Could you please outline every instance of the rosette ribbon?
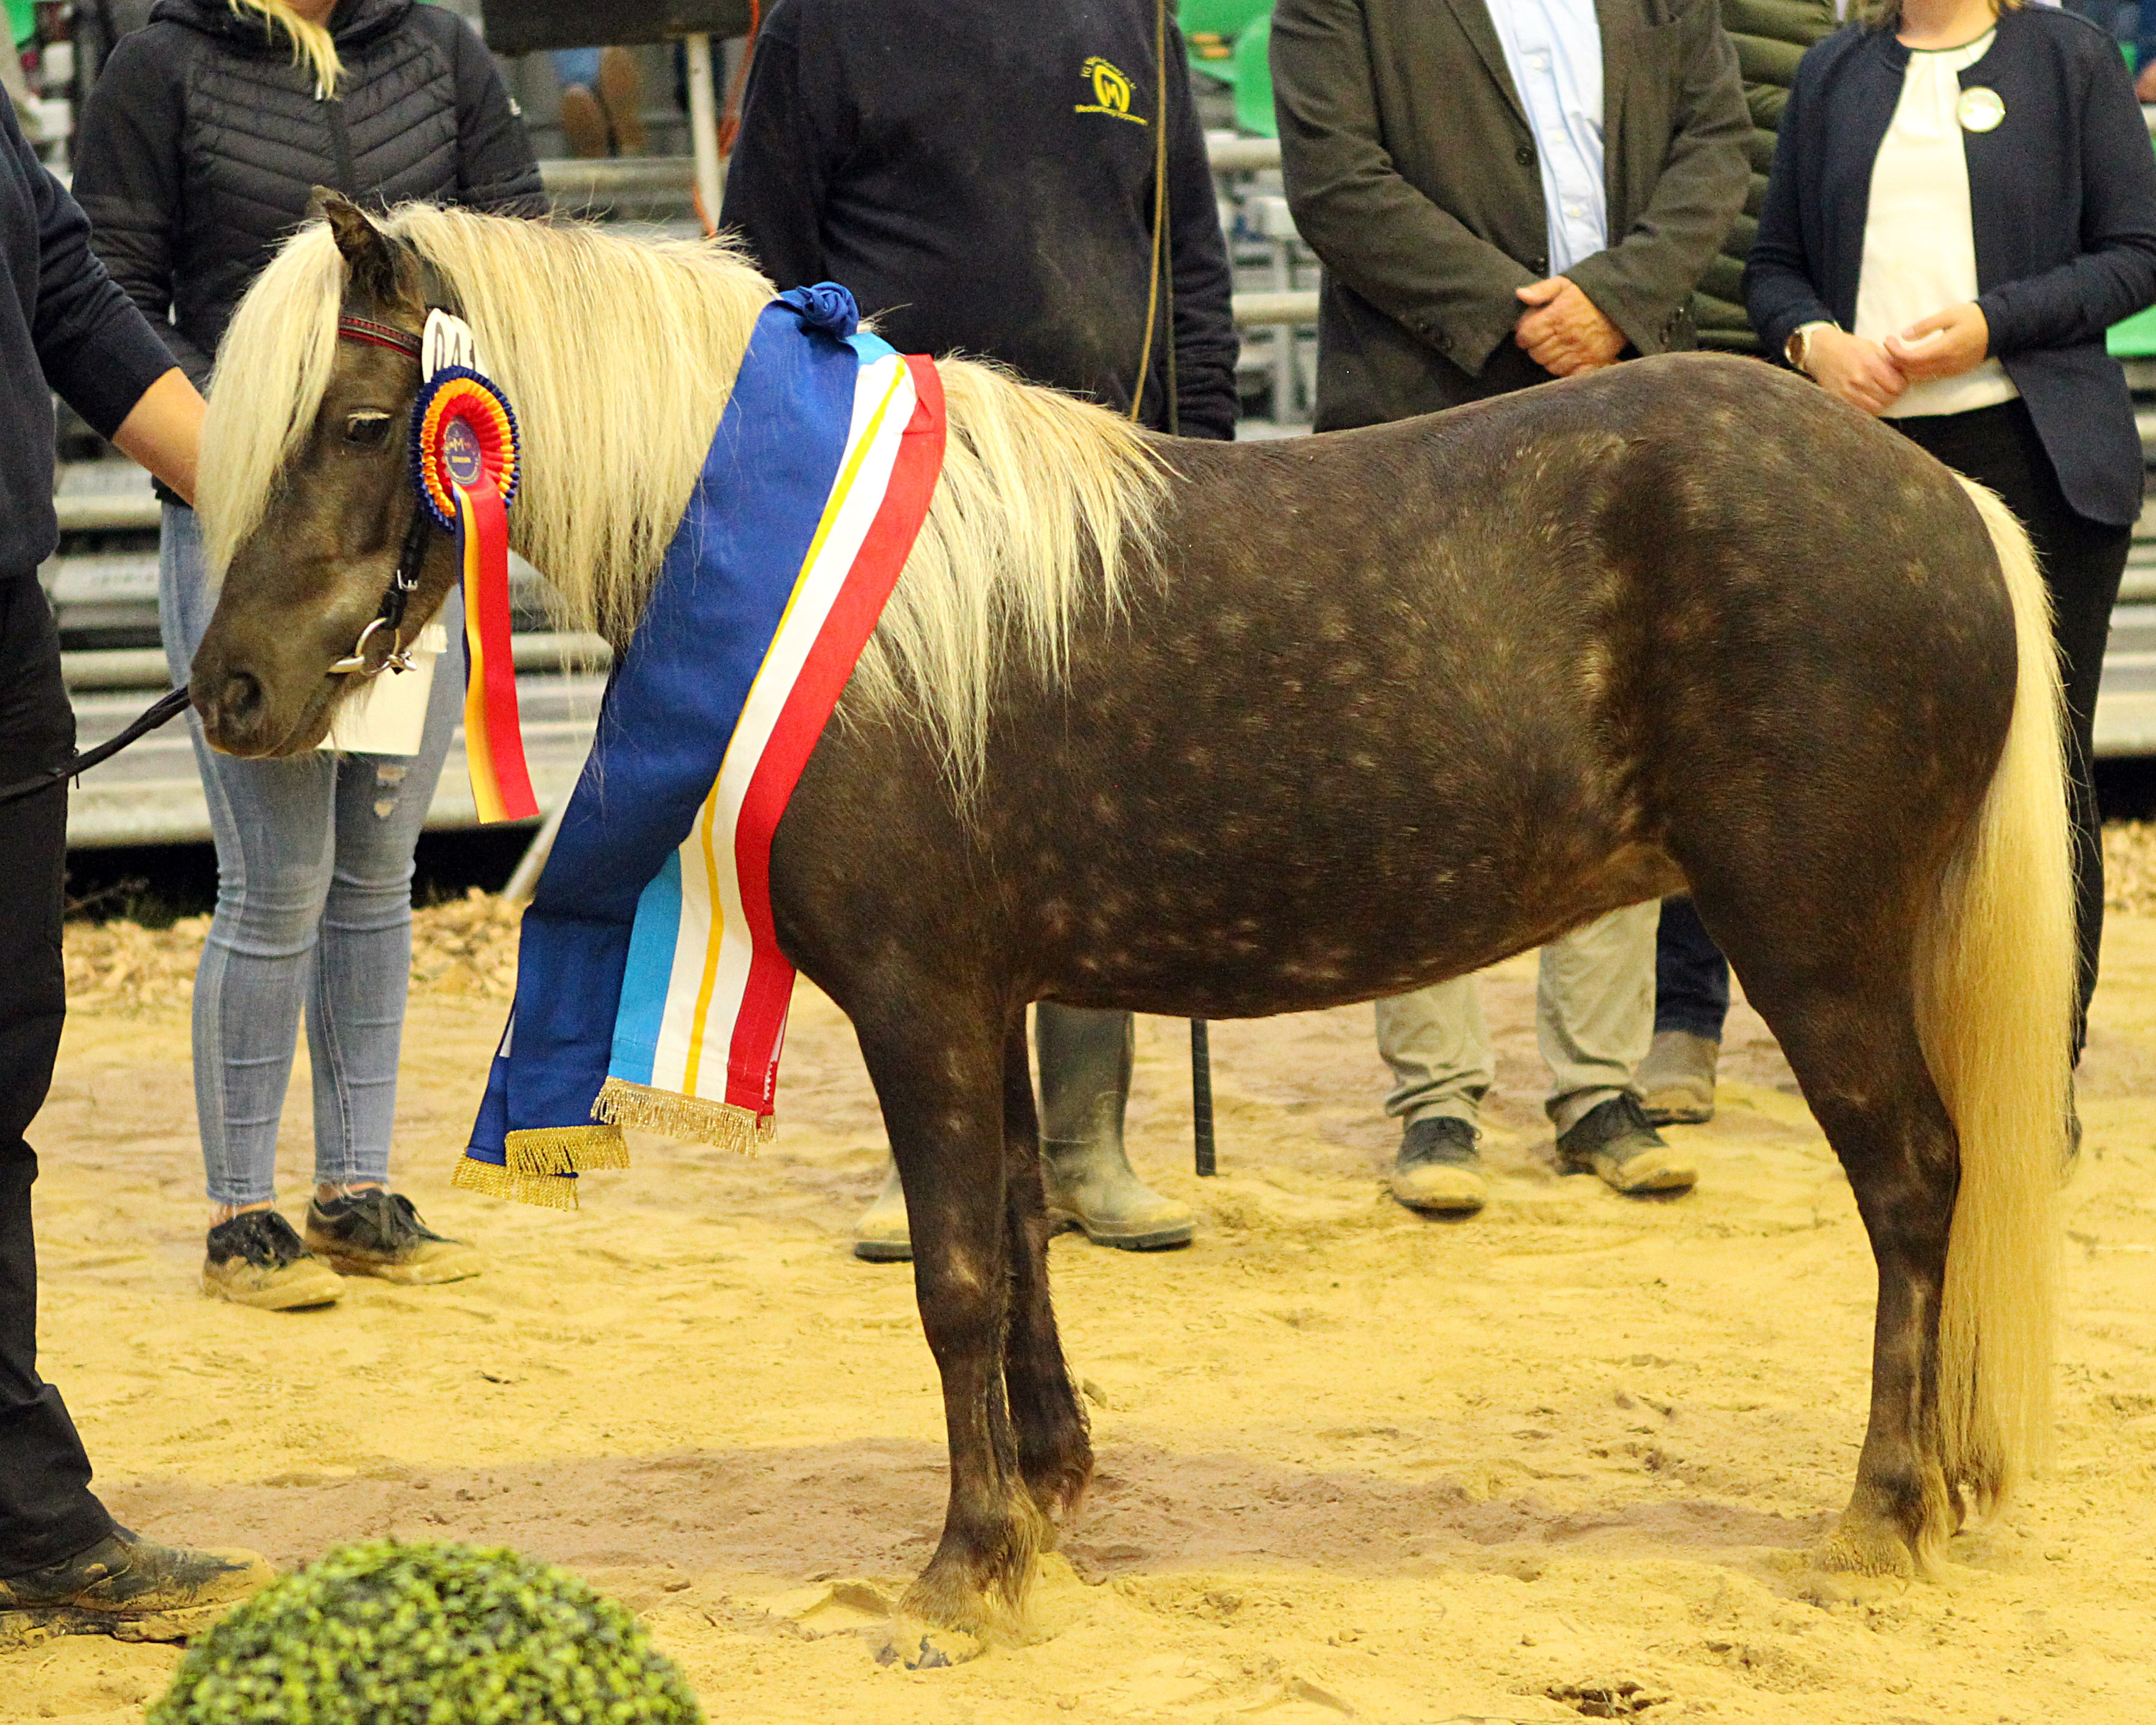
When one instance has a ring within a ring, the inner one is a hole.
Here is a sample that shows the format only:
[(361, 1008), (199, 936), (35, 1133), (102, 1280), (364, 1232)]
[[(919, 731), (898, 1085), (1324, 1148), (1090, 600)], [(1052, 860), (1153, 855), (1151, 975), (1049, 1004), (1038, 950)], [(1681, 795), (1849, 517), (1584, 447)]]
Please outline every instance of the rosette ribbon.
[(513, 413), (498, 386), (469, 366), (450, 365), (438, 370), (424, 383), (413, 414), (412, 467), (420, 506), (459, 541), (468, 661), (465, 721), (469, 771), (479, 819), (486, 824), (533, 818), (539, 813), (524, 755), (511, 641), (507, 514), (519, 478), (519, 438)]

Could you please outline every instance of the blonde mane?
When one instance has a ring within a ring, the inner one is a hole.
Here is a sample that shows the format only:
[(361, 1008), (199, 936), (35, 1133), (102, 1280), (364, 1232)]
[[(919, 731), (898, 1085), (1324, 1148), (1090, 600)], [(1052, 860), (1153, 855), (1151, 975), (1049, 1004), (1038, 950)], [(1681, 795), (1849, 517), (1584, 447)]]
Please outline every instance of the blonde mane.
[[(407, 204), (382, 223), (432, 266), (460, 303), (485, 365), (507, 393), (519, 419), (525, 465), (511, 522), (515, 548), (547, 575), (559, 624), (625, 643), (687, 505), (770, 285), (726, 243), (624, 239), (581, 223), (525, 221)], [(944, 470), (913, 552), (849, 688), (845, 713), (906, 712), (927, 726), (962, 791), (978, 774), (992, 689), (1012, 655), (1045, 678), (1062, 671), (1071, 620), (1085, 603), (1121, 608), (1132, 561), (1147, 562), (1166, 477), (1141, 433), (1116, 415), (974, 361), (941, 362), (950, 421)], [(213, 573), (258, 527), (319, 411), (335, 361), (346, 268), (326, 223), (315, 222), (288, 240), (242, 301), (220, 352), (205, 429), (198, 499)]]

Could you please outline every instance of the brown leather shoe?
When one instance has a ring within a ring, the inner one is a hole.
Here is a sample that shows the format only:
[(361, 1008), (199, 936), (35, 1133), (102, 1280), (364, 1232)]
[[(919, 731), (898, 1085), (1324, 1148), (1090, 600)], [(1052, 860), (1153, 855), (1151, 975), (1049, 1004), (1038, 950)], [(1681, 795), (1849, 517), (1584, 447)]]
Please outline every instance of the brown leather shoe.
[(560, 98), (560, 121), (573, 155), (579, 159), (603, 159), (609, 155), (609, 131), (607, 112), (598, 96), (583, 85), (572, 85), (562, 90)]
[(196, 1550), (162, 1546), (118, 1527), (108, 1538), (62, 1563), (0, 1579), (0, 1645), (19, 1645), (59, 1634), (105, 1633), (131, 1640), (181, 1640), (203, 1630), (228, 1609), (275, 1580), (275, 1571), (263, 1557), (245, 1550)]
[(642, 116), (642, 88), (639, 68), (634, 54), (626, 47), (611, 46), (601, 50), (598, 95), (605, 109), (617, 152), (623, 157), (644, 156), (648, 147), (648, 138)]

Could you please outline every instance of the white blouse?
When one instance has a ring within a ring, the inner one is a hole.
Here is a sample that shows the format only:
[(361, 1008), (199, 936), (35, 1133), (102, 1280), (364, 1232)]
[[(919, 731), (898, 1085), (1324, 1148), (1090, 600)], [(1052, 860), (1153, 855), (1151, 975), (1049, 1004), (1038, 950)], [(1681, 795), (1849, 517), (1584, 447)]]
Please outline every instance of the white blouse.
[[(1902, 92), (1873, 165), (1853, 333), (1881, 342), (1923, 317), (1979, 296), (1968, 172), (1963, 136), (1964, 111), (1979, 123), (1999, 123), (1981, 96), (1967, 104), (1959, 74), (1981, 59), (1993, 44), (1995, 31), (1950, 50), (1912, 51)], [(1913, 383), (1885, 411), (1887, 418), (1955, 413), (2002, 403), (2019, 394), (1999, 361), (1993, 357), (1959, 377)]]

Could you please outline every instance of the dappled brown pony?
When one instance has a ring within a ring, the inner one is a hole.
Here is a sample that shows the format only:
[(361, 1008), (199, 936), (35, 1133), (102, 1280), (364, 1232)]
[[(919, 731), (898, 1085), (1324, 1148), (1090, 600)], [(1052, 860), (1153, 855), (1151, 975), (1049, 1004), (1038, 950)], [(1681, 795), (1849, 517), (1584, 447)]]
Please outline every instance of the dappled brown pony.
[[(1909, 1574), (2041, 1450), (2047, 1430), (2053, 1190), (2063, 1158), (2071, 971), (2066, 843), (2047, 615), (2024, 537), (2004, 511), (1902, 439), (1788, 375), (1745, 360), (1655, 358), (1429, 418), (1335, 435), (1241, 446), (1163, 439), (976, 364), (944, 362), (951, 444), (935, 505), (890, 606), (777, 831), (771, 882), (785, 955), (850, 1014), (883, 1109), (911, 1213), (920, 1310), (946, 1396), (952, 1489), (942, 1543), (908, 1602), (933, 1620), (991, 1630), (1015, 1621), (1039, 1548), (1086, 1491), (1092, 1459), (1052, 1317), (1024, 1014), (1030, 1001), (1228, 1019), (1357, 1003), (1478, 969), (1622, 905), (1687, 890), (1777, 1036), (1851, 1182), (1879, 1268), (1871, 1403), (1852, 1500), (1819, 1555), (1832, 1567)], [(400, 352), (336, 338), (340, 311), (417, 332), (430, 304), (461, 310), (524, 424), (517, 545), (551, 577), (563, 621), (625, 641), (711, 439), (767, 283), (728, 250), (408, 208), (379, 225), (338, 203), (283, 251), (239, 311), (213, 396), (202, 500), (223, 592), (193, 667), (193, 697), (212, 742), (247, 756), (311, 747), (354, 678), (330, 672), (376, 612), (413, 506), (402, 451), (418, 367)], [(438, 539), (409, 614), (431, 615), (454, 572)]]

